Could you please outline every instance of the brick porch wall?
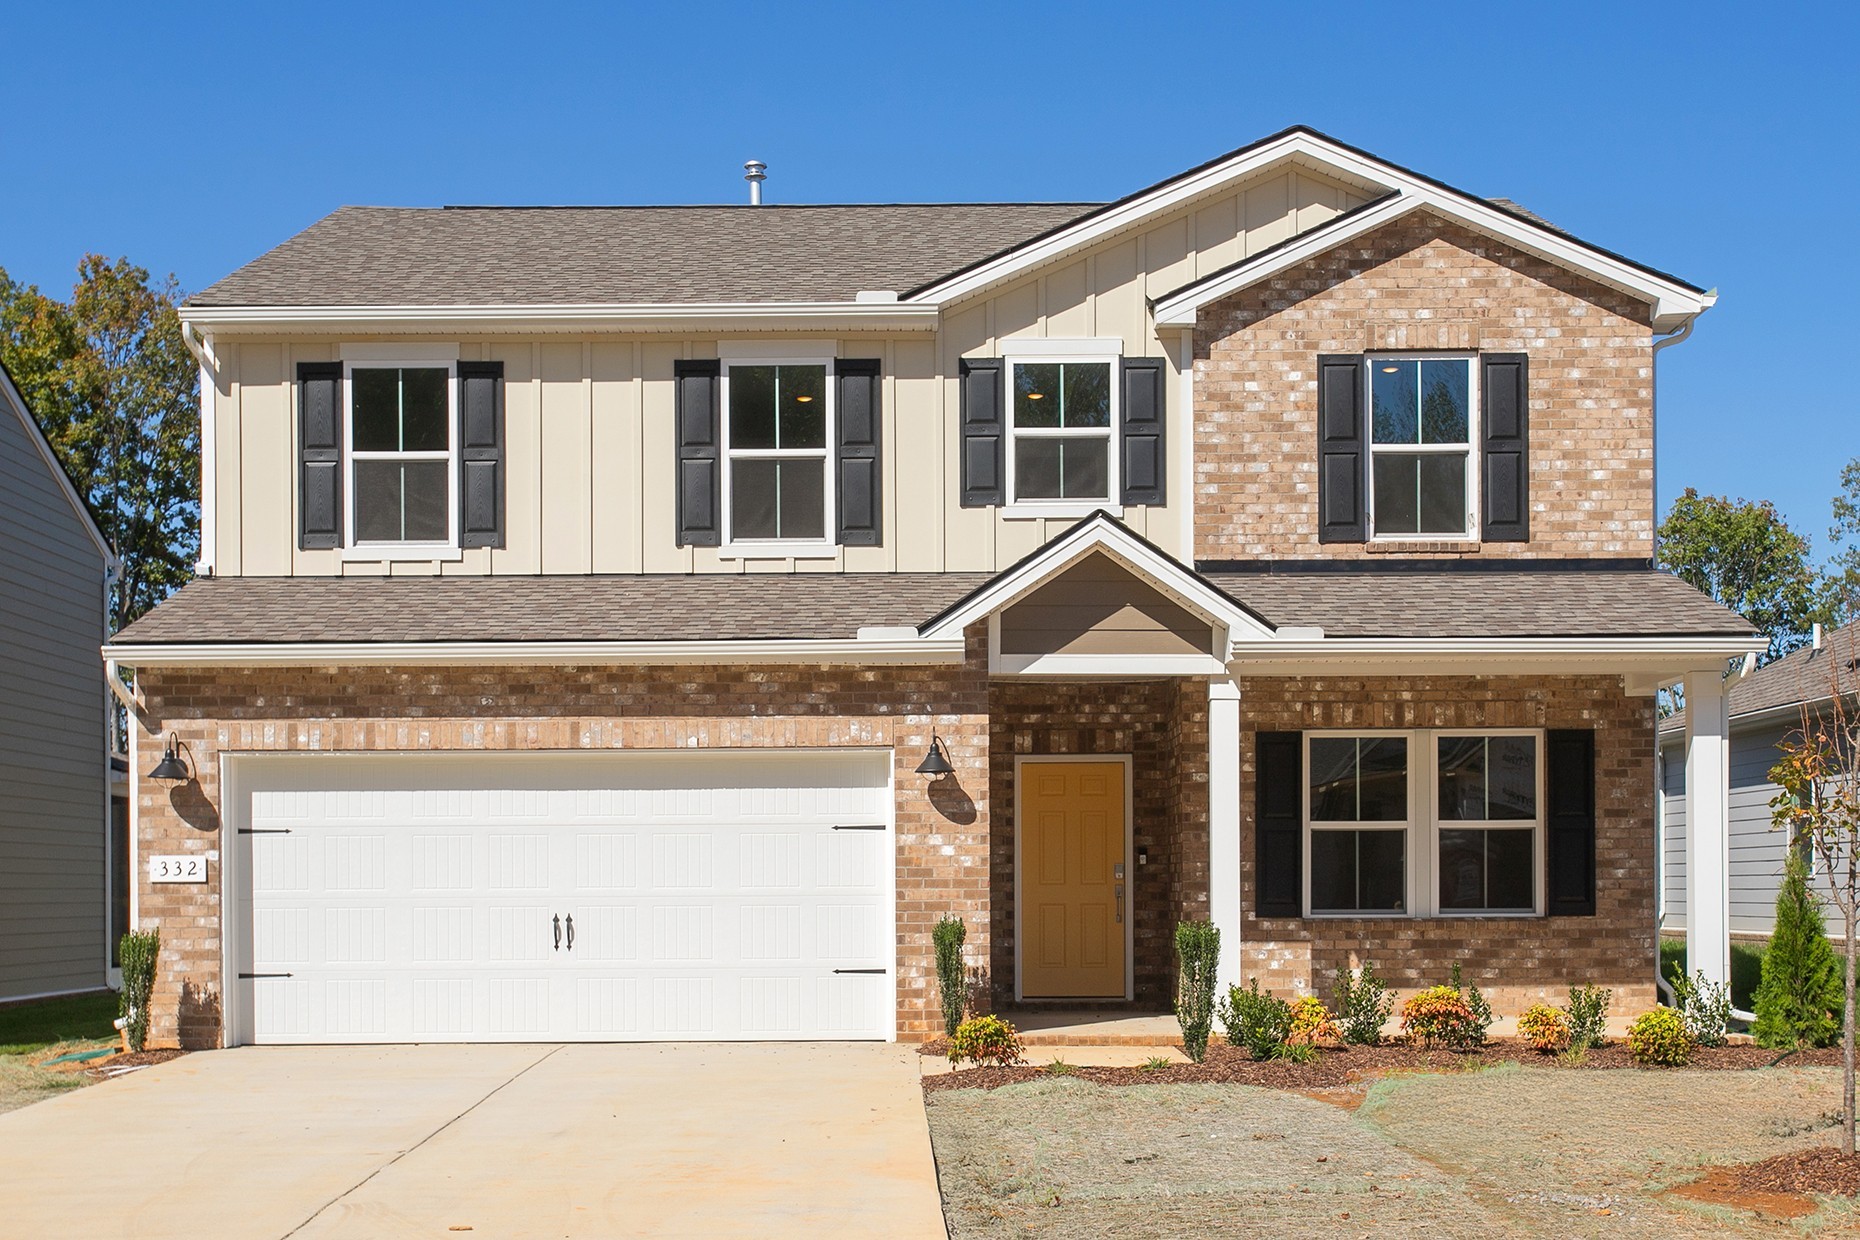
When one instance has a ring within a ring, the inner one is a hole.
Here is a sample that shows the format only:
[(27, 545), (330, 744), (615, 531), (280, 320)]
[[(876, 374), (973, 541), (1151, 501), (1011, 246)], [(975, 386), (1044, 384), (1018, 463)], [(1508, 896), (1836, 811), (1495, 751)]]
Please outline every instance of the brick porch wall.
[[(1655, 838), (1653, 820), (1654, 701), (1626, 696), (1614, 677), (1306, 678), (1242, 681), (1242, 877), (1245, 975), (1282, 994), (1314, 989), (1329, 1002), (1335, 971), (1356, 956), (1373, 961), (1379, 974), (1405, 992), (1446, 981), (1454, 961), (1484, 990), (1499, 1015), (1514, 1015), (1534, 1001), (1562, 1002), (1570, 985), (1594, 983), (1614, 989), (1614, 1013), (1635, 1014), (1655, 1003)], [(1340, 728), (1594, 728), (1596, 733), (1598, 911), (1592, 918), (1260, 919), (1252, 914), (1255, 860), (1253, 832), (1256, 732)]]
[[(898, 842), (899, 1036), (914, 1041), (941, 1029), (930, 932), (938, 916), (954, 910), (968, 918), (970, 960), (989, 960), (989, 737), (984, 628), (969, 632), (969, 659), (963, 667), (840, 668), (800, 667), (691, 668), (573, 667), (373, 669), (144, 669), (137, 680), (149, 707), (140, 724), (138, 765), (151, 767), (169, 729), (185, 741), (198, 778), (176, 787), (137, 779), (139, 849), (147, 853), (202, 853), (221, 848), (219, 758), (225, 753), (443, 751), (492, 752), (850, 746), (895, 748)], [(139, 924), (163, 932), (150, 1044), (217, 1046), (221, 1027), (220, 866), (212, 864), (205, 886), (151, 885), (138, 875)], [(947, 744), (959, 784), (931, 797), (914, 769), (929, 744), (932, 726)]]

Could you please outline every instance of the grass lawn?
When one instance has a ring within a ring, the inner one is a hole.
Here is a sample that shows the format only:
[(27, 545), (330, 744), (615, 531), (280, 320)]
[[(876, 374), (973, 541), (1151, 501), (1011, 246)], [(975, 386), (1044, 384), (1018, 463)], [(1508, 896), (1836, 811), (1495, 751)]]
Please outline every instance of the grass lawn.
[[(1731, 955), (1731, 989), (1733, 1006), (1749, 1012), (1760, 980), (1762, 958), (1768, 942), (1757, 943), (1741, 940), (1732, 940), (1730, 945)], [(1664, 937), (1660, 941), (1661, 973), (1670, 983), (1684, 974), (1686, 957), (1684, 938)]]
[(54, 1046), (67, 1043), (78, 1045), (114, 1042), (119, 1036), (112, 1023), (117, 1015), (117, 995), (112, 991), (97, 992), (0, 1006), (0, 1112), (16, 1109), (50, 1096), (89, 1084), (90, 1078), (78, 1072), (55, 1072), (33, 1066), (28, 1059)]

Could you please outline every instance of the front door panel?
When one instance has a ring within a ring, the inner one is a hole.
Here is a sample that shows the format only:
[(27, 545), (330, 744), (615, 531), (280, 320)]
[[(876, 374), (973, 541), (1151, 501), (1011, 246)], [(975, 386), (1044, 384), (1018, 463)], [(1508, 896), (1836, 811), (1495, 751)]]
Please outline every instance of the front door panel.
[(1125, 866), (1126, 767), (1120, 762), (1028, 761), (1022, 764), (1018, 788), (1020, 890), (1021, 994), (1028, 998), (1122, 998), (1125, 994), (1125, 949), (1130, 887)]

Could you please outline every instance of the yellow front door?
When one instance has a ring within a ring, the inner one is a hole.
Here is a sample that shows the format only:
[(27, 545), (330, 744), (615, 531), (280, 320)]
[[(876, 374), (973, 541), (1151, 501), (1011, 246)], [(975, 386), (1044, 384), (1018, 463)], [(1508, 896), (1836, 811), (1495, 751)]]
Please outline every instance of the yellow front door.
[(1122, 998), (1125, 993), (1126, 920), (1130, 915), (1125, 833), (1125, 765), (1115, 762), (1064, 762), (1029, 760), (1022, 764), (1018, 789), (1021, 962), (1021, 993), (1026, 998)]

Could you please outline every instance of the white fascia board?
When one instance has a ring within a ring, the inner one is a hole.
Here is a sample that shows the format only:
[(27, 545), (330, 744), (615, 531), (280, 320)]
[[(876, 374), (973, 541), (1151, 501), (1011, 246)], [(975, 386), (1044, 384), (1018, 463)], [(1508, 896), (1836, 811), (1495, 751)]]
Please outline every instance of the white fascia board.
[(991, 659), (991, 672), (1029, 678), (1047, 677), (1128, 679), (1132, 677), (1221, 676), (1226, 672), (1221, 660), (1213, 655), (1115, 655), (1047, 654), (1036, 655), (995, 653)]
[(818, 330), (825, 326), (857, 331), (934, 331), (938, 321), (937, 307), (895, 303), (787, 302), (777, 303), (601, 304), (407, 306), (326, 306), (194, 307), (187, 309), (188, 322), (220, 332), (313, 332), (318, 334), (393, 330), (408, 333), (513, 330), (540, 331), (609, 330)]
[(1495, 638), (1330, 638), (1312, 641), (1284, 640), (1235, 648), (1229, 665), (1236, 676), (1334, 674), (1343, 669), (1360, 673), (1505, 675), (1554, 673), (1645, 674), (1670, 677), (1722, 667), (1729, 660), (1768, 645), (1762, 637), (1713, 636), (1709, 637)]
[(966, 657), (961, 637), (952, 640), (902, 639), (723, 641), (292, 643), (111, 644), (102, 648), (105, 659), (124, 666), (368, 666), (677, 664), (682, 665), (742, 664), (857, 665), (958, 664)]
[(4, 368), (0, 366), (0, 393), (21, 423), (27, 436), (35, 445), (48, 471), (103, 557), (107, 574), (113, 579), (121, 570), (120, 562), (99, 529), (86, 505), (76, 491), (62, 465), (19, 391)]
[(1273, 631), (1190, 572), (1150, 548), (1111, 521), (1103, 518), (1082, 524), (1012, 572), (997, 579), (923, 633), (925, 638), (949, 638), (960, 635), (969, 624), (1004, 609), (1094, 552), (1102, 552), (1213, 625), (1227, 629), (1234, 640), (1270, 640)]

